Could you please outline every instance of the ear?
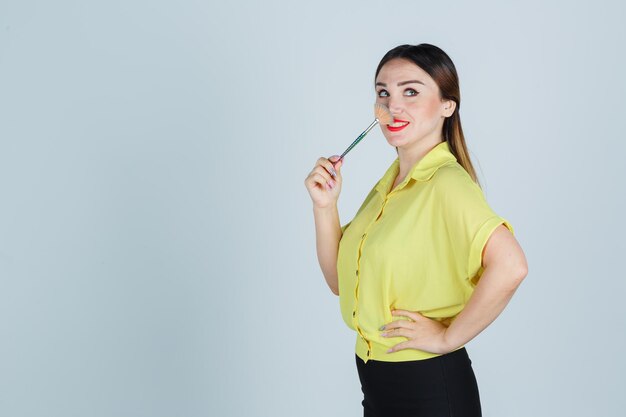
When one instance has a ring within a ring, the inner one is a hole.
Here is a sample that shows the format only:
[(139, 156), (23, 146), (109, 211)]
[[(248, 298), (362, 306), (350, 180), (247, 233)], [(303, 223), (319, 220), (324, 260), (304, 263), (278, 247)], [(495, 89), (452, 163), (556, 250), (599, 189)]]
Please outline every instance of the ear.
[(446, 100), (442, 102), (442, 114), (445, 118), (449, 117), (454, 113), (456, 106), (456, 102), (453, 100)]

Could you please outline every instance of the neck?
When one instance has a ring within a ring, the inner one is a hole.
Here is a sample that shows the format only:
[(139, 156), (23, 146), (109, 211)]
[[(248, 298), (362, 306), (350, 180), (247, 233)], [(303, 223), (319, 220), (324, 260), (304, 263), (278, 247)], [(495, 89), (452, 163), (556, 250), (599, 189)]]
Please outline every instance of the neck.
[(440, 137), (431, 140), (426, 138), (413, 144), (410, 148), (406, 147), (398, 147), (399, 169), (398, 179), (403, 179), (414, 165), (420, 160), (433, 148), (444, 140)]

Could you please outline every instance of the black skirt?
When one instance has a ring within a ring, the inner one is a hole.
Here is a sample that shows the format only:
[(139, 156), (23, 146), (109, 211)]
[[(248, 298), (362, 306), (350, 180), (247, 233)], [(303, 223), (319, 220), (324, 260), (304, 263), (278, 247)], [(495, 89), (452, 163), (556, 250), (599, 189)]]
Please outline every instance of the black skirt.
[(467, 351), (464, 347), (453, 352), (428, 359), (402, 362), (390, 362), (370, 360), (366, 363), (355, 354), (358, 373), (364, 398), (362, 402), (365, 417), (478, 417), (482, 416), (478, 387)]

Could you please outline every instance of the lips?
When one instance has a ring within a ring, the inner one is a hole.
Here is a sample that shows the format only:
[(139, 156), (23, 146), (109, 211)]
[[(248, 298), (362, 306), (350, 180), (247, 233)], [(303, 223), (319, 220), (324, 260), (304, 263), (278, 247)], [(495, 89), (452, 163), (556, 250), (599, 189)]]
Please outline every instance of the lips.
[(392, 132), (395, 132), (403, 130), (406, 126), (408, 126), (409, 122), (399, 119), (394, 118), (394, 119), (393, 123), (387, 125), (387, 129)]

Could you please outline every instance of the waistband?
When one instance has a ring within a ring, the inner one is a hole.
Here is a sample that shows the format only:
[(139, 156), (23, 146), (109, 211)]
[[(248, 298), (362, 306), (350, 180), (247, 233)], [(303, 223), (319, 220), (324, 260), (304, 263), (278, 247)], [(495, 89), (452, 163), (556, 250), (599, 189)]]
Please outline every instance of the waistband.
[[(429, 358), (428, 359), (403, 361), (393, 362), (368, 359), (368, 367), (372, 366), (375, 368), (379, 367), (392, 369), (398, 367), (420, 367), (434, 365), (438, 362), (443, 361), (452, 364), (461, 363), (465, 364), (469, 363), (471, 366), (471, 360), (464, 346), (454, 351)], [(365, 361), (355, 354), (355, 358), (358, 364), (356, 365), (365, 366)]]
[[(390, 353), (386, 353), (390, 346), (382, 345), (378, 343), (368, 340), (357, 334), (355, 350), (356, 355), (366, 363), (372, 360), (382, 362), (398, 362), (421, 361), (437, 357), (443, 355), (414, 349), (406, 349)], [(453, 353), (460, 352), (455, 356), (463, 355), (468, 356), (464, 345), (456, 350), (444, 355), (450, 355)]]

